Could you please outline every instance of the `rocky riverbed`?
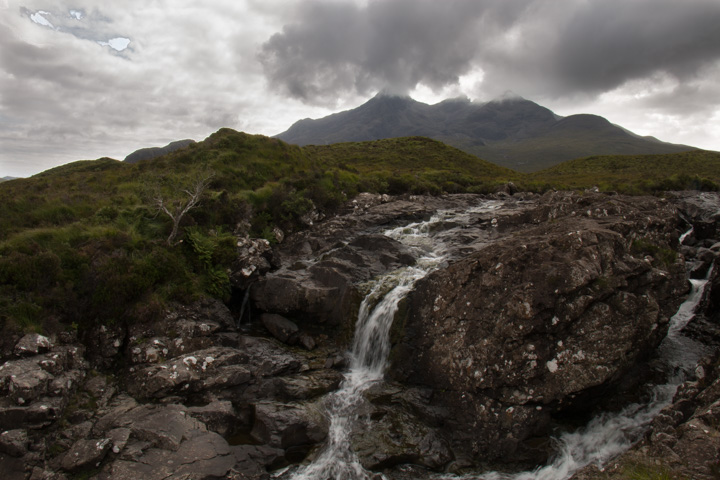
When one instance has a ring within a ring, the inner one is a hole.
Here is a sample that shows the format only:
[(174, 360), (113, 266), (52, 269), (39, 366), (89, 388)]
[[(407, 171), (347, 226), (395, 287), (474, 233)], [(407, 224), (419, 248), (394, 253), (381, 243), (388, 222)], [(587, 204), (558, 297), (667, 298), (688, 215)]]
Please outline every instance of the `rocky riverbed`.
[[(682, 193), (661, 198), (561, 192), (540, 195), (510, 192), (492, 196), (466, 195), (396, 198), (362, 194), (337, 214), (285, 239), (271, 247), (266, 241), (238, 238), (238, 259), (231, 275), (236, 291), (232, 305), (209, 299), (186, 305), (174, 305), (154, 324), (114, 325), (47, 338), (33, 334), (16, 339), (14, 350), (2, 352), (0, 374), (0, 470), (7, 479), (99, 478), (260, 479), (318, 457), (328, 436), (327, 398), (342, 383), (360, 306), (372, 280), (416, 263), (429, 241), (442, 244), (445, 257), (439, 268), (419, 281), (401, 303), (390, 331), (390, 357), (385, 379), (366, 390), (350, 446), (365, 470), (384, 471), (387, 478), (416, 478), (436, 472), (468, 473), (492, 466), (508, 469), (540, 466), (552, 453), (554, 429), (582, 421), (600, 409), (615, 408), (637, 397), (640, 385), (656, 376), (652, 362), (672, 316), (689, 291), (688, 279), (711, 275), (700, 312), (685, 330), (709, 348), (720, 344), (720, 278), (716, 273), (718, 194)], [(577, 478), (621, 478), (630, 464), (666, 468), (693, 478), (714, 478), (718, 470), (717, 412), (720, 396), (717, 363), (710, 355), (679, 390), (675, 402), (653, 421), (644, 440), (603, 472), (589, 468), (579, 472)], [(431, 230), (415, 242), (399, 241), (388, 230), (412, 236), (421, 223)]]

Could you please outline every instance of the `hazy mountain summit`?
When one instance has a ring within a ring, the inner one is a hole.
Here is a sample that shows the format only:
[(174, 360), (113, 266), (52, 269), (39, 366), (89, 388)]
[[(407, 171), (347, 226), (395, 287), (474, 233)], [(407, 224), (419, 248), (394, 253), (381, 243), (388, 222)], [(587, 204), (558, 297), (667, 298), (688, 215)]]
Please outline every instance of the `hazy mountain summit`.
[(594, 155), (629, 154), (656, 154), (686, 151), (692, 147), (661, 142), (651, 137), (641, 137), (596, 115), (583, 114), (561, 117), (550, 110), (510, 92), (487, 103), (475, 103), (466, 98), (452, 98), (430, 106), (406, 96), (396, 96), (380, 93), (359, 107), (318, 119), (299, 120), (286, 131), (277, 135), (283, 141), (300, 145), (363, 141), (414, 135), (425, 136), (438, 140), (502, 166), (521, 171), (536, 171), (575, 158)]
[(185, 139), (172, 142), (163, 147), (150, 147), (137, 150), (127, 156), (123, 161), (127, 163), (136, 163), (145, 160), (150, 160), (186, 147), (197, 142), (191, 139)]

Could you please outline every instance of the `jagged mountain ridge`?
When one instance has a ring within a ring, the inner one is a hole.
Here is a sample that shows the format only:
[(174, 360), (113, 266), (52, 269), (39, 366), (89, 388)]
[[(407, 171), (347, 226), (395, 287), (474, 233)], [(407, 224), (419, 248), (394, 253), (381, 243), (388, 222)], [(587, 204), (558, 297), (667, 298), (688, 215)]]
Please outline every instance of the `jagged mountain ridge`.
[(674, 153), (694, 149), (688, 146), (665, 143), (651, 137), (641, 137), (596, 115), (582, 114), (560, 117), (548, 109), (521, 97), (507, 97), (481, 104), (462, 98), (446, 100), (432, 106), (406, 97), (378, 94), (366, 103), (356, 108), (318, 119), (302, 119), (275, 137), (287, 142), (300, 145), (363, 141), (414, 135), (430, 137), (502, 166), (525, 172), (537, 171), (574, 158), (595, 155), (617, 155)]

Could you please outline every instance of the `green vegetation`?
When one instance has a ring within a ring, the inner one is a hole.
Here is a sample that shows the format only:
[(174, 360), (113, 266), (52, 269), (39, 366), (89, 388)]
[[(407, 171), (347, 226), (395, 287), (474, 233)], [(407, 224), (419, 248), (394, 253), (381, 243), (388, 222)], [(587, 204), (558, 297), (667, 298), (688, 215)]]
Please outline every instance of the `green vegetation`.
[[(535, 174), (526, 175), (502, 168), (430, 139), (413, 137), (323, 146), (298, 147), (270, 138), (222, 129), (204, 141), (152, 160), (129, 164), (110, 159), (77, 162), (52, 169), (32, 177), (1, 183), (0, 195), (0, 330), (18, 330), (51, 333), (68, 327), (82, 330), (99, 323), (147, 321), (158, 316), (169, 301), (187, 302), (208, 295), (227, 300), (231, 294), (228, 270), (234, 259), (238, 234), (275, 240), (275, 227), (287, 233), (306, 227), (306, 215), (316, 210), (329, 214), (361, 191), (395, 194), (489, 193), (511, 180), (521, 189), (540, 192), (553, 188), (579, 189), (598, 185), (601, 189), (633, 193), (652, 193), (663, 189), (698, 188), (717, 191), (720, 180), (720, 153), (703, 152), (637, 157), (597, 157), (575, 160)], [(652, 245), (636, 244), (661, 261), (673, 261), (665, 252), (652, 251)], [(178, 217), (194, 194), (199, 200)]]
[(536, 185), (545, 185), (560, 189), (584, 189), (596, 186), (602, 191), (613, 191), (629, 194), (650, 194), (671, 190), (691, 190), (720, 191), (720, 152), (714, 152), (697, 150), (679, 153), (656, 155), (635, 155), (627, 156), (617, 155), (588, 157), (568, 161), (547, 169), (526, 176), (527, 181)]
[[(203, 142), (150, 161), (128, 164), (110, 159), (74, 162), (28, 178), (2, 183), (0, 198), (0, 328), (48, 333), (73, 326), (81, 330), (96, 324), (150, 320), (161, 313), (168, 301), (189, 302), (206, 294), (226, 300), (231, 294), (228, 269), (235, 257), (236, 236), (246, 234), (275, 241), (274, 227), (290, 232), (304, 227), (303, 216), (315, 209), (330, 213), (359, 192), (432, 194), (461, 191), (489, 191), (518, 175), (432, 140), (413, 138), (301, 148), (270, 138), (221, 129)], [(195, 194), (199, 201), (179, 216)]]

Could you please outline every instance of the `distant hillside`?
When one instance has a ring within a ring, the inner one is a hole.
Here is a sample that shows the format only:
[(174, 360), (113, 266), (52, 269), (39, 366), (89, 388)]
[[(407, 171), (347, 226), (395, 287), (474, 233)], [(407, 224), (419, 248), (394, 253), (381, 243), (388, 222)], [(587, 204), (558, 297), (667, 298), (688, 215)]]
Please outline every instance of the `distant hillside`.
[(656, 139), (638, 136), (595, 115), (574, 115), (563, 118), (536, 103), (517, 97), (508, 97), (481, 104), (464, 99), (451, 99), (431, 106), (406, 97), (390, 96), (379, 94), (360, 107), (316, 120), (308, 119), (301, 120), (276, 137), (290, 143), (301, 145), (321, 145), (352, 141), (361, 141), (408, 136), (425, 136), (436, 139), (501, 166), (524, 172), (537, 171), (570, 159), (594, 155), (625, 154), (656, 154), (686, 151), (694, 147), (661, 142)]
[(186, 147), (191, 144), (195, 143), (195, 141), (191, 139), (186, 139), (184, 140), (174, 141), (163, 147), (152, 147), (139, 149), (127, 156), (123, 161), (127, 163), (136, 163), (145, 160), (150, 160)]
[(650, 193), (659, 191), (691, 189), (700, 190), (718, 190), (720, 183), (720, 152), (696, 150), (682, 153), (654, 155), (619, 155), (597, 156), (575, 159), (526, 176), (524, 181), (538, 185), (544, 185), (559, 189), (582, 189), (597, 186), (602, 191), (618, 191), (624, 193)]
[(0, 178), (0, 183), (11, 180), (18, 178), (18, 177), (7, 176), (5, 177)]

